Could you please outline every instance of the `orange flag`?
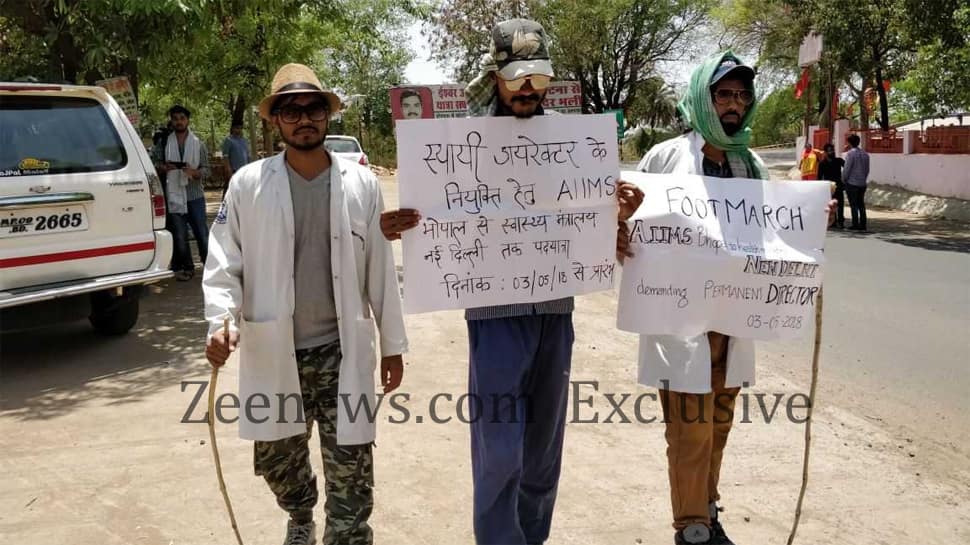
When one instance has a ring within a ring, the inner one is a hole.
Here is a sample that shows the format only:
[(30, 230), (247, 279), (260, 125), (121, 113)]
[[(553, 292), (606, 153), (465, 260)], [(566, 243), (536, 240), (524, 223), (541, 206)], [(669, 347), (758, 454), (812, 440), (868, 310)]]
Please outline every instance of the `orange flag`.
[(800, 100), (800, 99), (803, 94), (807, 89), (809, 85), (810, 79), (810, 68), (805, 68), (799, 80), (795, 85), (794, 94), (795, 98)]

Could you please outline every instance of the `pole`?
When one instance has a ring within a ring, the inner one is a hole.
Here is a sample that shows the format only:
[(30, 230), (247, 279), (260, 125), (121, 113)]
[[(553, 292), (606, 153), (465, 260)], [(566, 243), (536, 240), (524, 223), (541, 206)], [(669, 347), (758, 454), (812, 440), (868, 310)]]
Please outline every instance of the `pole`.
[[(211, 449), (212, 449), (219, 486), (228, 512), (231, 524), (238, 545), (244, 545), (240, 535), (230, 499), (225, 484), (215, 434), (215, 396), (219, 367), (213, 366), (211, 371), (208, 400), (208, 423)], [(229, 339), (229, 318), (224, 318), (224, 340), (228, 345)]]
[[(807, 88), (804, 95), (806, 99), (806, 106), (804, 124), (804, 135), (807, 143), (809, 141), (811, 120), (812, 104), (813, 99), (812, 96), (812, 82), (811, 73), (809, 73), (809, 79)], [(811, 71), (811, 66), (806, 69)]]
[(787, 545), (793, 544), (801, 516), (803, 503), (807, 487), (811, 440), (811, 431), (813, 419), (813, 414), (818, 378), (820, 343), (821, 345), (823, 294), (820, 288), (817, 305), (815, 320), (816, 326), (814, 346), (812, 361), (812, 373), (804, 443), (804, 453), (802, 475), (802, 481), (799, 496), (797, 501), (793, 525), (787, 541)]

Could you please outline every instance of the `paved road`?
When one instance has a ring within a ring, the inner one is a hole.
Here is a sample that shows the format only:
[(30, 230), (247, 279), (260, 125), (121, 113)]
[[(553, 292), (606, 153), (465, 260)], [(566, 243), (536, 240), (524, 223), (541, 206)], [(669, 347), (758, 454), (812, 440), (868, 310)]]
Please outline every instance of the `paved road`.
[[(841, 394), (860, 408), (875, 411), (869, 414), (884, 421), (926, 431), (930, 430), (945, 442), (970, 447), (970, 225), (928, 220), (902, 213), (873, 212), (867, 234), (834, 233), (826, 242), (823, 375), (842, 384)], [(798, 352), (793, 345), (766, 345), (768, 353)]]
[[(771, 148), (765, 149), (757, 150), (758, 155), (762, 158), (766, 165), (770, 169), (779, 176), (795, 165), (795, 152), (793, 148)], [(621, 169), (626, 170), (635, 170), (637, 165), (637, 160), (630, 162), (625, 162), (621, 163)]]

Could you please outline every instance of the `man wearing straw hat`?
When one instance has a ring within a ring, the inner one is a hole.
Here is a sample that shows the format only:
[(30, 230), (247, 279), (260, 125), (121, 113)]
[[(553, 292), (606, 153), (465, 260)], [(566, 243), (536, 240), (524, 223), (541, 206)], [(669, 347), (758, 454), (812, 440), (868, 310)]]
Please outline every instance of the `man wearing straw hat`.
[[(255, 473), (263, 476), (289, 520), (284, 545), (315, 544), (313, 509), (319, 497), (310, 461), (309, 437), (313, 421), (318, 424), (326, 485), (324, 545), (360, 545), (374, 542), (368, 521), (373, 505), (372, 445), (375, 438), (375, 321), (380, 334), (381, 382), (386, 394), (399, 386), (403, 373), (402, 355), (407, 348), (400, 295), (391, 247), (380, 231), (380, 217), (384, 204), (377, 178), (366, 168), (329, 154), (323, 146), (330, 116), (340, 110), (340, 98), (323, 88), (315, 74), (306, 66), (288, 63), (275, 74), (270, 95), (259, 103), (260, 115), (275, 126), (287, 147), (284, 153), (244, 166), (234, 175), (212, 229), (203, 284), (209, 330), (206, 352), (211, 365), (220, 366), (239, 349), (240, 437), (255, 440)], [(221, 330), (226, 317), (230, 321), (228, 339)]]

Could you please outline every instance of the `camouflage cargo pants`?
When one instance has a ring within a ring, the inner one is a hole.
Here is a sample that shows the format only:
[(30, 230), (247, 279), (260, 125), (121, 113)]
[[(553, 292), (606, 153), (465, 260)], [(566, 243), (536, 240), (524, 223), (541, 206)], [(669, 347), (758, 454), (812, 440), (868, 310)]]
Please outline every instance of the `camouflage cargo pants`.
[(292, 519), (300, 522), (312, 520), (312, 511), (318, 499), (316, 477), (311, 467), (309, 443), (313, 421), (317, 421), (323, 460), (326, 497), (325, 505), (326, 521), (323, 545), (370, 545), (373, 541), (372, 530), (367, 522), (373, 507), (373, 461), (371, 445), (337, 445), (336, 432), (339, 368), (341, 357), (339, 342), (329, 344), (297, 352), (303, 406), (307, 424), (307, 434), (269, 442), (256, 441), (254, 458), (255, 474), (263, 477), (276, 496), (279, 506), (289, 513)]

